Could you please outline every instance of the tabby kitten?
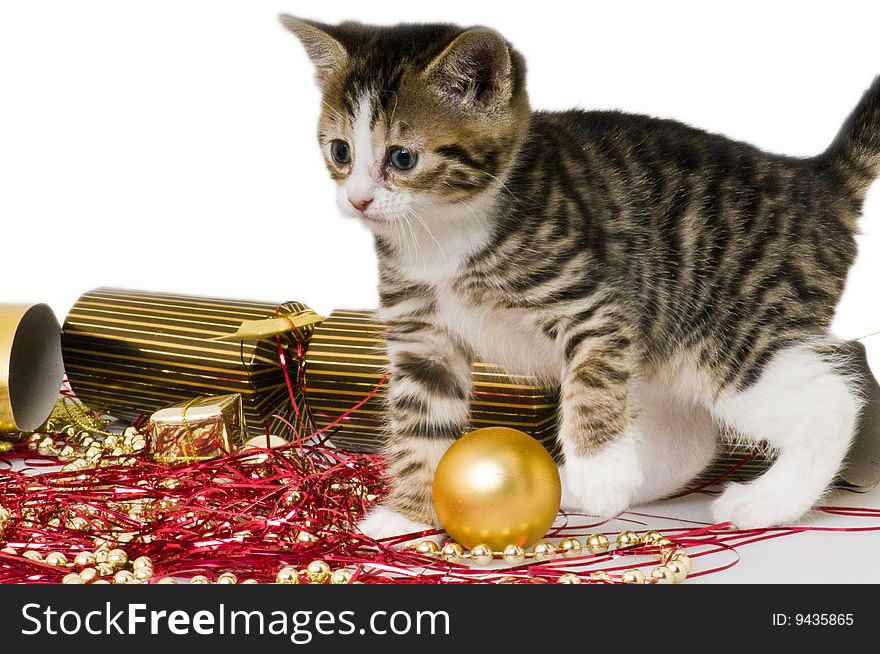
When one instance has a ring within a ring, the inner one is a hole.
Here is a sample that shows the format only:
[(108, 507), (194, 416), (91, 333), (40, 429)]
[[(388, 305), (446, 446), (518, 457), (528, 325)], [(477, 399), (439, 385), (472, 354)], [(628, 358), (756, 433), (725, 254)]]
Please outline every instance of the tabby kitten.
[(862, 402), (853, 382), (828, 352), (830, 323), (855, 254), (857, 221), (868, 187), (880, 170), (880, 78), (872, 85), (829, 149), (813, 159), (782, 157), (672, 121), (610, 111), (531, 112), (526, 95), (524, 57), (492, 29), (433, 25), (367, 26), (350, 22), (332, 26), (284, 16), (281, 21), (300, 38), (314, 64), (323, 99), (318, 138), (343, 211), (362, 220), (373, 232), (380, 266), (381, 318), (388, 323), (390, 431), (387, 443), (392, 489), (385, 503), (361, 524), (366, 534), (379, 537), (437, 527), (431, 499), (431, 476), (444, 450), (469, 427), (470, 362), (475, 358), (499, 363), (512, 372), (533, 374), (560, 390), (559, 434), (565, 507), (600, 516), (614, 516), (636, 502), (659, 498), (681, 488), (712, 460), (718, 438), (729, 430), (752, 442), (766, 441), (778, 455), (772, 467), (754, 482), (729, 485), (712, 506), (714, 518), (748, 529), (798, 520), (824, 492), (846, 456)]

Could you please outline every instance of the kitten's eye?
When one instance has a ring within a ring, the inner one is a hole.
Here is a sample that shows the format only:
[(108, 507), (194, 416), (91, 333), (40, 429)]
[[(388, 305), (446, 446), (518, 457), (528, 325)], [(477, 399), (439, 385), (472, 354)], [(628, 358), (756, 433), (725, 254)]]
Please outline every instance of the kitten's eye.
[(396, 168), (403, 171), (411, 170), (416, 165), (417, 159), (417, 154), (407, 148), (395, 146), (389, 150), (389, 162)]
[(348, 143), (342, 140), (337, 139), (330, 142), (330, 150), (331, 156), (334, 162), (340, 165), (348, 164), (351, 160), (351, 153)]

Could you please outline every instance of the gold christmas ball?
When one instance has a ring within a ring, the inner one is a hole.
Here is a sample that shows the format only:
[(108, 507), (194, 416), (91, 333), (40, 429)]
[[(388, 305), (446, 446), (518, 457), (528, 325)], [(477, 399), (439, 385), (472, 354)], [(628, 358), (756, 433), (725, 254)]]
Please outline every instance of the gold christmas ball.
[(57, 552), (52, 552), (45, 556), (44, 560), (46, 564), (57, 566), (66, 566), (68, 562), (66, 557), (63, 553)]
[(62, 580), (62, 584), (83, 584), (84, 582), (80, 575), (76, 573), (70, 573), (65, 575)]
[(317, 560), (309, 563), (306, 570), (306, 574), (310, 582), (316, 584), (324, 584), (329, 582), (331, 576), (330, 567), (325, 561)]
[(653, 569), (651, 573), (651, 579), (653, 584), (670, 584), (674, 583), (674, 573), (666, 566), (658, 566)]
[(334, 571), (331, 577), (331, 584), (337, 585), (344, 584), (348, 584), (353, 576), (353, 572), (350, 570), (345, 568), (341, 568)]
[(207, 577), (203, 575), (196, 575), (191, 578), (189, 583), (192, 585), (206, 585), (211, 583)]
[(665, 567), (670, 570), (673, 576), (673, 583), (681, 583), (686, 579), (688, 572), (688, 568), (679, 559), (673, 559), (667, 563)]
[(126, 564), (128, 559), (126, 552), (121, 549), (113, 549), (108, 552), (106, 561), (115, 567), (120, 567)]
[(652, 546), (656, 544), (656, 542), (663, 538), (663, 537), (659, 532), (655, 531), (647, 531), (642, 537), (642, 541), (645, 545)]
[(424, 555), (430, 556), (435, 554), (440, 550), (439, 545), (435, 541), (431, 540), (425, 540), (418, 543), (415, 548), (417, 553)]
[(478, 544), (472, 548), (470, 553), (471, 561), (477, 565), (483, 566), (491, 563), (493, 559), (493, 550), (488, 546), (484, 544)]
[(141, 567), (139, 568), (135, 568), (133, 572), (134, 578), (139, 581), (144, 582), (149, 581), (153, 575), (153, 571), (151, 567)]
[(641, 538), (634, 531), (621, 531), (617, 538), (617, 546), (621, 549), (632, 547), (641, 544)]
[(582, 549), (582, 545), (578, 539), (570, 537), (562, 539), (559, 544), (558, 549), (564, 557), (576, 557), (581, 555)]
[(597, 583), (612, 583), (613, 579), (610, 574), (604, 571), (595, 571), (590, 574), (590, 580)]
[(586, 546), (590, 553), (594, 554), (598, 554), (607, 552), (609, 548), (609, 539), (603, 534), (593, 534), (586, 540)]
[(126, 584), (131, 583), (134, 579), (134, 575), (130, 571), (124, 570), (115, 573), (113, 579), (113, 583), (118, 584)]
[(98, 578), (98, 573), (96, 569), (92, 567), (88, 567), (83, 569), (78, 573), (84, 583), (90, 583)]
[(581, 584), (582, 582), (581, 578), (577, 574), (568, 572), (569, 573), (564, 573), (558, 578), (557, 583), (560, 584)]
[(146, 556), (138, 556), (132, 563), (133, 568), (137, 569), (140, 568), (152, 568), (153, 564), (151, 559)]
[(550, 543), (546, 541), (541, 541), (534, 545), (533, 553), (535, 561), (544, 561), (552, 559), (555, 555), (556, 551), (555, 547)]
[(218, 577), (216, 581), (217, 584), (237, 584), (238, 580), (237, 576), (233, 573), (229, 572), (225, 572)]
[(300, 579), (299, 574), (296, 568), (292, 566), (288, 566), (280, 569), (276, 577), (276, 584), (300, 584)]
[(502, 559), (509, 565), (517, 565), (523, 562), (525, 555), (524, 549), (517, 545), (508, 545), (503, 551)]
[(464, 554), (464, 550), (460, 544), (453, 542), (444, 544), (440, 552), (442, 558), (448, 562), (452, 563), (456, 563), (460, 562)]
[(621, 577), (623, 583), (628, 584), (644, 584), (648, 582), (643, 572), (637, 569), (631, 569), (624, 572)]
[(482, 543), (499, 552), (510, 543), (527, 548), (543, 536), (556, 518), (561, 498), (561, 485), (557, 466), (547, 451), (538, 441), (521, 431), (503, 427), (490, 427), (476, 430), (464, 435), (449, 448), (438, 464), (433, 483), (433, 500), (437, 515), (444, 528), (455, 541), (469, 548)]

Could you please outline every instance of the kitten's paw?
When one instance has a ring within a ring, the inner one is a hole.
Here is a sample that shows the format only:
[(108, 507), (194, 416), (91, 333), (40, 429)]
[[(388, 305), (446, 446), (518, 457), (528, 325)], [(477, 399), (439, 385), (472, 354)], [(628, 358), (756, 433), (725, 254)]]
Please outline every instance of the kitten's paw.
[(636, 492), (642, 482), (642, 477), (637, 461), (612, 445), (596, 455), (587, 457), (567, 457), (561, 471), (563, 489), (562, 506), (566, 509), (606, 518), (610, 518), (618, 515), (630, 507)]
[(763, 487), (750, 484), (733, 483), (728, 485), (719, 498), (714, 501), (711, 508), (713, 518), (717, 523), (732, 522), (738, 529), (752, 529), (767, 528), (795, 522), (811, 509), (812, 502), (801, 501), (790, 489), (781, 496), (777, 493), (768, 493)]
[(413, 538), (400, 544), (424, 540), (433, 540), (439, 544), (443, 539), (443, 533), (429, 536), (419, 536), (416, 532), (434, 531), (434, 527), (411, 520), (399, 513), (380, 505), (375, 507), (358, 525), (361, 532), (372, 539), (377, 540), (404, 535), (414, 534)]

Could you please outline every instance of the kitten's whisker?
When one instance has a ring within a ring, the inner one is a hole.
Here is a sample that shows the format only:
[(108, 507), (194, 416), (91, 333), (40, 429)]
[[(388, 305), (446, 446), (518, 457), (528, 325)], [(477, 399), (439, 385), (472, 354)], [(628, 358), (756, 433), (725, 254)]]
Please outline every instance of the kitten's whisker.
[(424, 228), (427, 233), (430, 237), (435, 243), (439, 249), (442, 256), (445, 258), (445, 252), (442, 246), (439, 241), (419, 214), (415, 210), (409, 209), (410, 213), (414, 216)]

